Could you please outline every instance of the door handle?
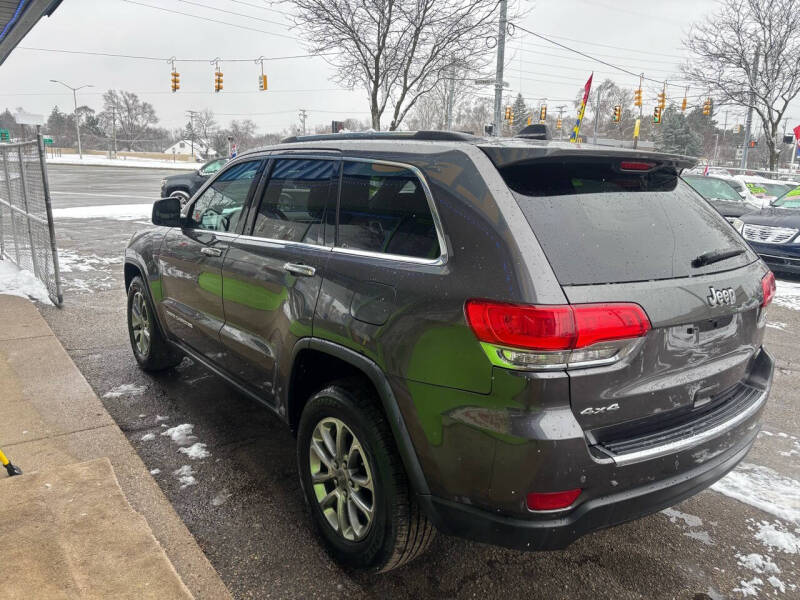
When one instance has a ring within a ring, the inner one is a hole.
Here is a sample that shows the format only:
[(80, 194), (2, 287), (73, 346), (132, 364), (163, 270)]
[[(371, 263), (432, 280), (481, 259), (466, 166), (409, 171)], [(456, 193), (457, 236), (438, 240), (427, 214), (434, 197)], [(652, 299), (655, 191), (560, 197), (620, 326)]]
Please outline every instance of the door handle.
[(200, 250), (201, 253), (205, 255), (215, 257), (219, 257), (223, 255), (223, 250), (219, 248), (211, 247), (202, 247)]
[(293, 263), (287, 263), (283, 266), (284, 270), (297, 276), (313, 277), (316, 271), (314, 267), (311, 266)]

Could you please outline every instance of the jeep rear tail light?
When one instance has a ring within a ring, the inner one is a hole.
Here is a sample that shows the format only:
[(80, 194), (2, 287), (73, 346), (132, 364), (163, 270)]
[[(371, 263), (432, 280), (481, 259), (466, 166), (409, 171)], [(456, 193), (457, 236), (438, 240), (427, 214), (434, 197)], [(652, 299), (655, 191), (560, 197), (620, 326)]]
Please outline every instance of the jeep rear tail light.
[(761, 307), (767, 307), (772, 301), (776, 292), (776, 283), (774, 275), (772, 271), (770, 271), (761, 279), (762, 295), (762, 300)]
[(619, 164), (620, 169), (626, 171), (648, 171), (656, 167), (656, 163), (649, 162), (635, 161), (621, 161)]
[(577, 304), (573, 305), (523, 305), (480, 300), (468, 300), (465, 306), (466, 319), (492, 362), (504, 367), (520, 369), (549, 369), (599, 365), (618, 361), (632, 352), (650, 328), (650, 321), (639, 304), (628, 303)]
[(576, 489), (556, 492), (532, 492), (526, 495), (526, 503), (529, 510), (536, 511), (543, 511), (564, 509), (572, 505), (581, 493), (581, 488)]

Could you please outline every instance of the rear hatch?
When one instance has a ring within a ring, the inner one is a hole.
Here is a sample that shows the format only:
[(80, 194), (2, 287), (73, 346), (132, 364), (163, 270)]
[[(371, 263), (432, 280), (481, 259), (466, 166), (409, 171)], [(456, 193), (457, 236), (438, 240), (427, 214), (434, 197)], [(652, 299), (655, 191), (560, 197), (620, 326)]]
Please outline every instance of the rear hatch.
[(764, 327), (761, 280), (767, 270), (733, 228), (677, 175), (689, 162), (681, 157), (600, 149), (534, 148), (526, 155), (524, 148), (484, 147), (511, 190), (542, 247), (570, 304), (599, 303), (636, 303), (644, 309), (652, 327), (628, 356), (616, 363), (569, 370), (571, 408), (591, 442), (618, 439), (652, 430), (682, 415), (696, 414), (729, 397), (745, 380), (761, 345)]

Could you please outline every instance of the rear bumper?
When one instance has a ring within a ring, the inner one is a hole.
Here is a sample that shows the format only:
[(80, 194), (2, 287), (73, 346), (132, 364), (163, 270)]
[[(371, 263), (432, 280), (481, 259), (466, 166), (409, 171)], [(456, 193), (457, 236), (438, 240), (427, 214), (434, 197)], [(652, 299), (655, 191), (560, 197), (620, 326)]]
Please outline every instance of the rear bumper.
[[(693, 424), (690, 436), (647, 447), (647, 451), (599, 458), (581, 435), (580, 439), (563, 438), (552, 444), (543, 443), (496, 445), (493, 487), (510, 489), (515, 501), (503, 502), (495, 489), (490, 491), (498, 500), (479, 504), (439, 495), (421, 497), (430, 518), (443, 532), (481, 542), (526, 550), (547, 550), (564, 548), (576, 539), (588, 533), (635, 519), (673, 505), (703, 490), (725, 475), (743, 459), (756, 439), (760, 419), (771, 387), (774, 361), (762, 348), (754, 358), (745, 386), (758, 392), (733, 412), (719, 411), (720, 419)], [(525, 491), (573, 489), (580, 486), (583, 491), (574, 507), (559, 511), (535, 512), (525, 509)]]
[(585, 534), (636, 519), (674, 505), (708, 487), (726, 474), (742, 460), (752, 445), (758, 432), (756, 426), (734, 449), (707, 462), (700, 466), (650, 484), (597, 498), (583, 503), (572, 512), (559, 518), (532, 520), (500, 515), (458, 503), (433, 497), (427, 499), (429, 515), (438, 528), (445, 533), (481, 542), (522, 550), (549, 550), (562, 549)]

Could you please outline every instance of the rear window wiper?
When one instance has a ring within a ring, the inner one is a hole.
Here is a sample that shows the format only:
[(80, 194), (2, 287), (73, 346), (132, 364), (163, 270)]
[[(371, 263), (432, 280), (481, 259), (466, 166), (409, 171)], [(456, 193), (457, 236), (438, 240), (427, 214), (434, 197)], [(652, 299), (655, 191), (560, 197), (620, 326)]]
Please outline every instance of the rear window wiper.
[(692, 267), (697, 268), (708, 265), (740, 255), (746, 252), (746, 250), (742, 248), (731, 248), (733, 249), (715, 250), (704, 253), (692, 260), (691, 265)]

